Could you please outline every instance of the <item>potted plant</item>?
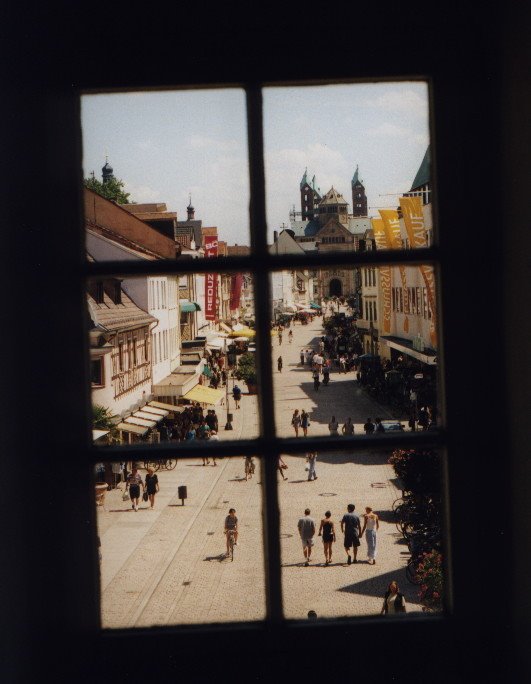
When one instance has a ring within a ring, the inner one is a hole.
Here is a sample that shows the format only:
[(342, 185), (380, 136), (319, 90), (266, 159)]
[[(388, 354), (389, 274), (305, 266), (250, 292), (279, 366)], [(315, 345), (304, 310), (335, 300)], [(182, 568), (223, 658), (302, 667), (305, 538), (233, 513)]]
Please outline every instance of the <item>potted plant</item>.
[(236, 378), (245, 382), (247, 386), (249, 394), (257, 394), (257, 375), (254, 354), (249, 353), (245, 353), (240, 356), (236, 373)]

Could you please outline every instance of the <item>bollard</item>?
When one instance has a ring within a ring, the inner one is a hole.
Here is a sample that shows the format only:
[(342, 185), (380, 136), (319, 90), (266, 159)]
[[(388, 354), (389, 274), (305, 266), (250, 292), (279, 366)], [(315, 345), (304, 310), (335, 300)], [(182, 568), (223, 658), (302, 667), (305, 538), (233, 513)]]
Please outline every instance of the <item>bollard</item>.
[(187, 486), (181, 485), (182, 486), (178, 486), (178, 498), (180, 498), (182, 502), (183, 507), (184, 505), (184, 501), (187, 497)]
[(232, 413), (228, 413), (227, 416), (227, 422), (225, 426), (225, 430), (233, 430), (232, 422), (233, 420), (233, 415)]

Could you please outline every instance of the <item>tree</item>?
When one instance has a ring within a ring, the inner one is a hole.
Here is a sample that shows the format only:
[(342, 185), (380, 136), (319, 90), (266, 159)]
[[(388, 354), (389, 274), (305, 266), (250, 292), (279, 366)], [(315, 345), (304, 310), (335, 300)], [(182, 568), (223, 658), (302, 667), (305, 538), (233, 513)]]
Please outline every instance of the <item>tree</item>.
[(245, 353), (240, 356), (236, 373), (237, 379), (241, 379), (248, 384), (255, 385), (257, 381), (257, 377), (254, 354), (250, 353)]
[(121, 204), (130, 204), (130, 194), (123, 191), (124, 184), (123, 180), (112, 178), (107, 179), (104, 184), (93, 176), (90, 177), (85, 179), (84, 182), (85, 187), (97, 193), (103, 197), (109, 200), (115, 201)]
[(112, 420), (112, 415), (110, 409), (98, 404), (94, 404), (92, 407), (93, 413), (93, 429), (103, 429), (101, 430), (110, 429), (115, 426)]

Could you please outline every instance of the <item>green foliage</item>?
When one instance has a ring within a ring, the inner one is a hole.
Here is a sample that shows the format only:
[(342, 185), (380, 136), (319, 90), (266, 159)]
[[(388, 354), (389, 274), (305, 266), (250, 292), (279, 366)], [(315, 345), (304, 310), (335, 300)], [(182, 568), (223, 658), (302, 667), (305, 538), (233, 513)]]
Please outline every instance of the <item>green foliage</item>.
[(439, 454), (435, 451), (431, 450), (410, 450), (396, 449), (389, 458), (389, 462), (393, 467), (397, 476), (403, 480), (405, 490), (421, 494), (438, 494), (440, 491), (440, 482), (441, 478)]
[(236, 374), (237, 379), (242, 380), (248, 384), (256, 384), (257, 377), (254, 353), (245, 353), (240, 356), (238, 363), (238, 368)]
[(109, 409), (103, 406), (95, 404), (92, 408), (93, 413), (93, 417), (92, 421), (93, 425), (93, 429), (110, 430), (113, 426), (112, 415)]
[(108, 179), (105, 183), (93, 177), (89, 177), (84, 180), (85, 187), (97, 193), (103, 197), (109, 200), (115, 201), (121, 204), (130, 204), (130, 194), (123, 191), (124, 184), (121, 180), (113, 178)]
[(443, 608), (443, 572), (442, 555), (436, 551), (424, 554), (422, 560), (417, 569), (417, 576), (421, 582), (421, 588), (419, 593), (419, 597), (426, 610), (431, 611), (441, 611)]

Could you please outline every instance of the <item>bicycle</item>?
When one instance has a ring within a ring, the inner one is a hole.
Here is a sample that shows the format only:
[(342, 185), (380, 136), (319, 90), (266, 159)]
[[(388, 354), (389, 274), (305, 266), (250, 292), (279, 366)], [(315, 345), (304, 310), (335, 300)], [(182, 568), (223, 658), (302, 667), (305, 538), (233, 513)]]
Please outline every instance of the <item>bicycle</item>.
[(234, 559), (234, 555), (235, 537), (235, 530), (231, 529), (229, 529), (228, 531), (227, 529), (228, 540), (229, 550), (229, 554), (231, 558), (231, 563)]

